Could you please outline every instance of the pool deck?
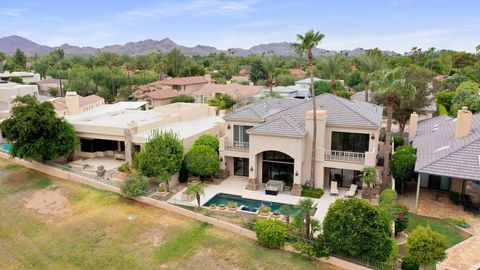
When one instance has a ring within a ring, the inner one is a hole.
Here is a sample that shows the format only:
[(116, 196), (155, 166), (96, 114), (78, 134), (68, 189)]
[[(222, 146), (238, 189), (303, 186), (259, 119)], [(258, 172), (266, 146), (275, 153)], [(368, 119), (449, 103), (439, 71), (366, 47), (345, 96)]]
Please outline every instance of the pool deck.
[[(218, 194), (223, 193), (242, 196), (243, 198), (257, 200), (273, 202), (284, 204), (296, 205), (299, 200), (304, 197), (290, 195), (289, 192), (280, 193), (276, 196), (272, 195), (266, 195), (264, 191), (264, 186), (255, 191), (245, 189), (249, 179), (245, 177), (231, 176), (218, 185), (209, 184), (204, 191), (204, 196), (201, 196), (201, 204), (203, 204)], [(339, 188), (339, 196), (330, 196), (328, 189), (320, 199), (315, 199), (317, 206), (317, 211), (313, 217), (321, 222), (324, 218), (328, 210), (328, 208), (337, 198), (343, 198), (348, 189)], [(168, 201), (170, 203), (188, 205), (195, 205), (196, 201), (187, 202), (182, 200), (182, 194), (186, 189), (182, 189), (181, 191), (171, 197)], [(361, 190), (357, 191), (357, 196), (361, 196)]]

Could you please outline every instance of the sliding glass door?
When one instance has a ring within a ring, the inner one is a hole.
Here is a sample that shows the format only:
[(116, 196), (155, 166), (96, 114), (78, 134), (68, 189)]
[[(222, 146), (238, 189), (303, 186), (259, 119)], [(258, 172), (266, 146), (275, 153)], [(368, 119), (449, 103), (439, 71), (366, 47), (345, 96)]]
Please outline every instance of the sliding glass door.
[(234, 160), (234, 175), (241, 176), (249, 176), (249, 159), (247, 158), (239, 158), (235, 157)]
[(249, 135), (245, 132), (249, 129), (253, 127), (253, 126), (234, 125), (234, 143), (238, 143), (240, 144), (249, 142)]

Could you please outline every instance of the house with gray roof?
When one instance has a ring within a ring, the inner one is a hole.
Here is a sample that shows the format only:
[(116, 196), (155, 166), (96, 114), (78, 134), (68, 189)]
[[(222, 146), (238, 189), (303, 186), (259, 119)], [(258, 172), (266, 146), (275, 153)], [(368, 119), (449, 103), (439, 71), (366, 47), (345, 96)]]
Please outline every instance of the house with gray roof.
[(480, 114), (473, 114), (465, 107), (458, 111), (457, 118), (446, 116), (440, 116), (420, 121), (417, 121), (418, 115), (412, 113), (409, 133), (412, 144), (417, 150), (417, 158), (414, 171), (418, 173), (417, 190), (417, 198), (416, 205), (418, 208), (418, 198), (421, 188), (435, 189), (459, 193), (462, 200), (467, 199), (472, 201), (480, 205)]
[[(234, 175), (248, 178), (247, 189), (256, 189), (271, 180), (282, 181), (292, 194), (299, 195), (302, 187), (310, 179), (314, 120), (312, 106), (313, 100), (268, 98), (243, 107), (224, 117), (225, 123), (225, 136), (220, 139), (221, 172), (226, 176)], [(338, 181), (338, 186), (349, 187), (354, 183), (361, 187), (360, 178), (360, 170), (366, 166), (375, 166), (377, 161), (379, 133), (381, 127), (383, 107), (361, 101), (352, 101), (330, 94), (323, 94), (316, 97), (316, 114), (317, 128), (315, 166), (315, 187), (328, 188), (331, 181)]]

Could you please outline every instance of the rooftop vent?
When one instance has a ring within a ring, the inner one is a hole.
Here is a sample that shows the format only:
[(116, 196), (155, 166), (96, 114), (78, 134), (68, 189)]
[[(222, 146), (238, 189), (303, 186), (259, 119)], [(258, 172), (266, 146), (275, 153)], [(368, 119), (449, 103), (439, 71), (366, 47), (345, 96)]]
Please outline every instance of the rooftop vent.
[(443, 146), (438, 148), (433, 152), (436, 153), (437, 153), (441, 151), (446, 150), (450, 148), (450, 145), (445, 145), (447, 146)]

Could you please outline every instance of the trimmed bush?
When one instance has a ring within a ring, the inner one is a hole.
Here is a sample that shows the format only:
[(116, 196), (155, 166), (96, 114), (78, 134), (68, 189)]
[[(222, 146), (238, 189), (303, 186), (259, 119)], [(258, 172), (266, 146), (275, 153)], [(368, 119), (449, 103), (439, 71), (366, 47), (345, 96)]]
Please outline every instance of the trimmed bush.
[(194, 103), (195, 99), (194, 97), (186, 95), (180, 95), (171, 99), (171, 103), (176, 103), (180, 102), (187, 103)]
[(409, 217), (409, 213), (405, 206), (401, 205), (397, 205), (396, 208), (396, 212), (395, 227), (396, 233), (402, 232), (403, 231), (408, 227)]
[(441, 104), (438, 104), (437, 107), (438, 114), (441, 116), (444, 116), (449, 114), (447, 109), (446, 109), (445, 105)]
[(418, 261), (417, 263), (416, 259), (410, 256), (406, 256), (402, 258), (402, 262), (401, 267), (402, 270), (419, 270), (420, 267)]
[(197, 176), (205, 177), (207, 176), (211, 176), (219, 170), (219, 158), (217, 152), (209, 146), (201, 145), (193, 146), (187, 155), (186, 154), (185, 160), (188, 171)]
[(133, 174), (128, 176), (126, 180), (122, 183), (121, 188), (122, 193), (126, 195), (128, 197), (136, 197), (144, 194), (146, 189), (146, 182), (144, 178), (141, 175), (137, 174)]
[(279, 248), (283, 247), (285, 242), (286, 236), (287, 228), (286, 224), (281, 221), (277, 220), (265, 219), (267, 220), (262, 220), (258, 221), (255, 225), (255, 230), (258, 242), (263, 246), (270, 248)]
[(410, 256), (417, 260), (420, 265), (425, 267), (434, 266), (437, 262), (441, 261), (446, 258), (446, 254), (447, 244), (446, 240), (444, 236), (432, 230), (430, 226), (425, 227), (423, 226), (419, 226), (412, 231), (409, 235), (406, 246), (406, 250)]
[(393, 138), (395, 149), (395, 150), (399, 147), (403, 146), (404, 144), (404, 137), (400, 135), (394, 135)]
[(319, 188), (312, 188), (307, 186), (303, 186), (302, 188), (301, 195), (303, 197), (317, 198), (321, 198), (324, 193), (323, 189)]
[(121, 172), (128, 172), (129, 170), (129, 166), (127, 162), (124, 163), (117, 168), (118, 171)]
[(14, 77), (10, 77), (9, 81), (10, 80), (12, 82), (21, 84), (23, 83), (23, 79), (21, 77), (15, 76)]
[(195, 141), (194, 146), (202, 145), (207, 146), (213, 149), (217, 152), (218, 152), (219, 146), (219, 141), (217, 137), (213, 135), (209, 134), (206, 134), (202, 135)]

